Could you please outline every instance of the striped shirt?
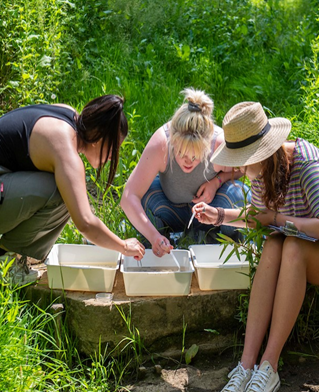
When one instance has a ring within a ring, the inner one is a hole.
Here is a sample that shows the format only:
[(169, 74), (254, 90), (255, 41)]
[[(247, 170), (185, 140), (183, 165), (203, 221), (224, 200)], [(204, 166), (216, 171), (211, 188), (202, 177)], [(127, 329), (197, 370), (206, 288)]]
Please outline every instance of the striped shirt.
[[(285, 199), (285, 204), (277, 210), (284, 215), (299, 217), (319, 217), (319, 149), (303, 139), (297, 138), (293, 154), (293, 162), (288, 190)], [(261, 179), (256, 179), (251, 182), (252, 188), (252, 204), (260, 209), (266, 209), (261, 197), (262, 195), (263, 183)]]

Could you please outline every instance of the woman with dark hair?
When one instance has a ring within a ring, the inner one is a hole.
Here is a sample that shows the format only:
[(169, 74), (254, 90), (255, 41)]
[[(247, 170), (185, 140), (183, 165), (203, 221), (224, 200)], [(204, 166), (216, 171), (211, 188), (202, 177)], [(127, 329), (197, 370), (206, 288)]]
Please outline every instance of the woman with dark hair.
[(139, 259), (144, 256), (144, 246), (136, 239), (121, 239), (107, 228), (105, 224), (93, 214), (88, 201), (85, 177), (85, 169), (79, 153), (83, 153), (92, 167), (98, 169), (98, 176), (108, 160), (110, 165), (107, 187), (111, 185), (115, 174), (119, 158), (119, 149), (128, 132), (128, 125), (123, 110), (123, 98), (113, 95), (106, 95), (90, 101), (79, 115), (72, 107), (63, 104), (45, 105), (32, 105), (16, 109), (0, 117), (0, 235), (0, 255), (3, 259), (8, 256), (16, 257), (15, 253), (22, 256), (14, 273), (17, 280), (23, 277), (24, 281), (33, 281), (37, 277), (36, 271), (28, 269), (25, 265), (26, 255), (41, 260), (46, 256), (70, 217), (81, 233), (91, 242), (99, 246), (115, 250)]
[[(273, 118), (268, 120), (260, 103), (250, 102), (242, 102), (230, 109), (223, 121), (225, 141), (212, 156), (212, 162), (237, 168), (250, 179), (252, 187), (252, 205), (258, 208), (258, 214), (253, 216), (263, 225), (286, 226), (286, 222), (292, 222), (301, 234), (301, 238), (275, 232), (266, 239), (261, 258), (254, 279), (250, 299), (244, 348), (241, 360), (233, 371), (229, 375), (230, 380), (222, 392), (275, 392), (281, 387), (277, 370), (280, 354), (298, 316), (305, 294), (307, 282), (319, 286), (319, 265), (318, 260), (319, 242), (306, 241), (303, 234), (319, 240), (319, 149), (302, 139), (287, 141), (291, 126), (290, 121), (284, 118)], [(202, 223), (210, 224), (217, 221), (233, 225), (245, 225), (233, 221), (240, 215), (238, 210), (218, 210), (204, 203), (200, 203), (194, 206), (195, 216)], [(270, 328), (265, 350), (262, 354), (259, 367), (256, 365), (260, 349), (269, 326)], [(254, 227), (253, 218), (250, 223)]]

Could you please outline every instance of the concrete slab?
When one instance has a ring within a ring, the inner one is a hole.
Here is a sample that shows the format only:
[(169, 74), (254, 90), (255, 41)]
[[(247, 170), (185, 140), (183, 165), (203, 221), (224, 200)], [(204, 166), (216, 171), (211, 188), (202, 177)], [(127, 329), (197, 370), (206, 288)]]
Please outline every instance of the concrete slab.
[[(185, 348), (195, 343), (201, 346), (203, 350), (219, 350), (233, 343), (234, 335), (239, 327), (239, 323), (235, 318), (237, 311), (239, 294), (245, 292), (241, 290), (201, 291), (198, 286), (195, 276), (193, 276), (190, 295), (186, 296), (164, 297), (126, 297), (122, 273), (117, 270), (113, 292), (113, 300), (111, 304), (100, 302), (95, 299), (95, 292), (90, 292), (51, 290), (48, 286), (46, 269), (38, 265), (39, 269), (43, 269), (43, 275), (37, 284), (26, 288), (26, 297), (43, 308), (48, 308), (52, 303), (63, 304), (65, 320), (78, 342), (77, 349), (86, 355), (92, 355), (100, 348), (113, 348), (125, 337), (136, 339), (141, 338), (145, 347), (152, 352), (163, 353), (166, 349), (181, 351), (183, 342), (183, 334), (185, 334)], [(216, 330), (218, 334), (205, 331), (205, 329)]]

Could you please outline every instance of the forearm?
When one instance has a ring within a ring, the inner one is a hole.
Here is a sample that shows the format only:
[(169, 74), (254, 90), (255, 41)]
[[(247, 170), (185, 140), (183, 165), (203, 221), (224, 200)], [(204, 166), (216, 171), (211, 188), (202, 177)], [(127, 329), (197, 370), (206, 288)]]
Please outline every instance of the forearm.
[(121, 201), (121, 206), (127, 217), (131, 223), (136, 229), (138, 231), (152, 244), (153, 244), (155, 237), (159, 235), (159, 233), (147, 216), (142, 206), (141, 201), (137, 196), (131, 195), (129, 200), (124, 196)]
[(273, 211), (273, 219), (271, 223), (268, 224), (274, 224), (277, 226), (285, 226), (286, 222), (289, 221), (294, 223), (298, 230), (304, 233), (309, 236), (319, 239), (319, 220), (316, 218), (296, 217), (284, 215), (280, 213), (277, 213), (275, 219), (275, 214)]
[(205, 203), (198, 203), (192, 208), (196, 215), (195, 216), (199, 222), (206, 224), (213, 225), (226, 225), (236, 227), (245, 227), (248, 226), (253, 228), (254, 222), (247, 222), (246, 216), (246, 212), (241, 209), (230, 209), (216, 208)]
[[(225, 214), (224, 219), (222, 224), (225, 225), (236, 227), (252, 227), (253, 225), (251, 222), (244, 218), (246, 218), (245, 211), (243, 214), (241, 209), (224, 209)], [(216, 214), (216, 219), (217, 217), (217, 212)]]
[(217, 189), (221, 187), (224, 183), (230, 180), (235, 180), (241, 177), (242, 177), (242, 173), (238, 172), (232, 173), (234, 172), (225, 172), (221, 171), (217, 173), (217, 175), (210, 181), (212, 182), (216, 182), (216, 187)]
[(125, 241), (121, 239), (115, 234), (99, 219), (95, 216), (93, 214), (89, 222), (79, 227), (78, 228), (82, 235), (91, 242), (98, 246), (110, 249), (123, 253), (125, 253), (126, 248)]

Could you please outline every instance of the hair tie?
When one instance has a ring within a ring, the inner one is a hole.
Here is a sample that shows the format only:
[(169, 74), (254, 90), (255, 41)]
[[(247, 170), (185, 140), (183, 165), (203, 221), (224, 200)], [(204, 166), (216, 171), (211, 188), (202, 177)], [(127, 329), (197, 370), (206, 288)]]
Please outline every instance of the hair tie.
[(191, 112), (201, 112), (202, 110), (198, 104), (192, 102), (188, 102), (188, 110)]

